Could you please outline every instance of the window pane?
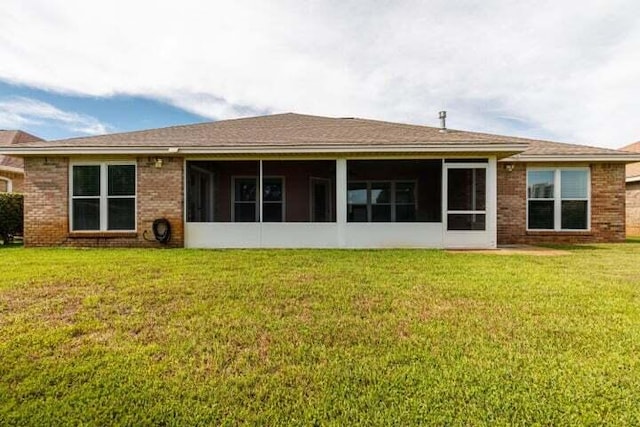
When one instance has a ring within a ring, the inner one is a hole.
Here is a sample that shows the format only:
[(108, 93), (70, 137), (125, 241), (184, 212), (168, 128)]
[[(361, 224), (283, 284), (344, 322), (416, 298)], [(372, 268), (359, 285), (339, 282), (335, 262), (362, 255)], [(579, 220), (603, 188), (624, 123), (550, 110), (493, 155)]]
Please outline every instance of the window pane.
[(412, 222), (416, 221), (416, 212), (415, 205), (396, 205), (396, 222)]
[(348, 204), (367, 204), (367, 187), (366, 183), (348, 183)]
[(367, 213), (367, 205), (348, 205), (348, 222), (368, 222)]
[(371, 204), (386, 203), (390, 203), (390, 196), (391, 184), (387, 182), (373, 182), (371, 185)]
[(587, 229), (587, 218), (588, 212), (587, 205), (587, 201), (562, 201), (561, 205), (562, 215), (561, 225), (563, 229), (568, 229), (583, 230)]
[(7, 192), (8, 190), (8, 181), (7, 181), (0, 179), (0, 192)]
[(100, 199), (73, 199), (73, 218), (73, 230), (99, 230), (100, 226)]
[(468, 210), (472, 209), (471, 204), (471, 193), (470, 189), (471, 177), (471, 169), (449, 169), (448, 172), (447, 188), (448, 210)]
[(257, 222), (256, 213), (256, 203), (236, 203), (234, 207), (234, 222)]
[(587, 171), (569, 170), (561, 170), (561, 196), (563, 199), (570, 198), (581, 198), (586, 199), (588, 196), (588, 175)]
[(135, 230), (135, 200), (131, 198), (108, 199), (108, 230)]
[(540, 229), (549, 230), (554, 229), (554, 200), (548, 201), (529, 201), (528, 204), (529, 210), (528, 215), (528, 229)]
[(265, 203), (263, 206), (263, 222), (282, 222), (282, 203)]
[(448, 169), (448, 187), (447, 191), (448, 199), (448, 210), (485, 210), (486, 186), (486, 169)]
[(282, 179), (278, 178), (271, 178), (267, 179), (263, 179), (263, 201), (283, 201), (283, 190)]
[(396, 203), (415, 203), (415, 183), (396, 183)]
[(108, 195), (113, 196), (121, 195), (122, 196), (130, 196), (135, 195), (135, 165), (108, 165)]
[(235, 201), (256, 201), (256, 189), (257, 185), (255, 179), (235, 179)]
[(73, 196), (100, 196), (100, 166), (96, 165), (92, 165), (90, 166), (73, 166)]
[(532, 171), (528, 171), (528, 198), (554, 198), (554, 171)]
[(447, 230), (485, 230), (486, 216), (485, 214), (448, 214)]
[(391, 205), (371, 205), (372, 213), (372, 222), (391, 222)]

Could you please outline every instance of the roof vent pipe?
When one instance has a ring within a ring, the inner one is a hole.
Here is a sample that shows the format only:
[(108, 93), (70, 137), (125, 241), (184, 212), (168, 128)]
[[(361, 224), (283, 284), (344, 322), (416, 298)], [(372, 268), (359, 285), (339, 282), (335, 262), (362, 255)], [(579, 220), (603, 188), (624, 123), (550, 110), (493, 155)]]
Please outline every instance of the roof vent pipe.
[(447, 132), (446, 123), (446, 115), (447, 115), (446, 111), (440, 111), (439, 113), (439, 117), (441, 124), (440, 128), (440, 132), (444, 132), (443, 133)]

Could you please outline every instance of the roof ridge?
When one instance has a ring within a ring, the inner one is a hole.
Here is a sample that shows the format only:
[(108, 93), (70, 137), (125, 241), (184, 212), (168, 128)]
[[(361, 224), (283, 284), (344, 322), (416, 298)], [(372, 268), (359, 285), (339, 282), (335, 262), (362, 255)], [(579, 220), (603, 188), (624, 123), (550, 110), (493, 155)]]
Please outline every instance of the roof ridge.
[(216, 124), (253, 119), (260, 118), (267, 118), (290, 115), (298, 116), (319, 117), (322, 116), (312, 116), (289, 112), (285, 113), (277, 113), (264, 116), (257, 116), (237, 117), (228, 119), (216, 120), (212, 120), (201, 122), (183, 124), (166, 126), (158, 128), (134, 130), (121, 132), (107, 133), (98, 135), (86, 136), (80, 136), (46, 141), (53, 143), (64, 141), (71, 141), (79, 139), (83, 139), (97, 137), (119, 136), (135, 134), (153, 131), (160, 131), (172, 129), (178, 129), (186, 127), (197, 127)]

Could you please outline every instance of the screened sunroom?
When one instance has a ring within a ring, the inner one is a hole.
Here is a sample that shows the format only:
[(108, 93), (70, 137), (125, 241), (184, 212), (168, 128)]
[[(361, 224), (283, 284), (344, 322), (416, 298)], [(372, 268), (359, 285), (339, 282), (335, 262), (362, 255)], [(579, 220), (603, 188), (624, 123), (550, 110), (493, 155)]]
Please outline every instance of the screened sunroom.
[(473, 246), (492, 246), (492, 235), (488, 218), (487, 182), (488, 159), (354, 159), (292, 160), (187, 160), (186, 165), (186, 246), (196, 247), (424, 247), (465, 246), (467, 237)]

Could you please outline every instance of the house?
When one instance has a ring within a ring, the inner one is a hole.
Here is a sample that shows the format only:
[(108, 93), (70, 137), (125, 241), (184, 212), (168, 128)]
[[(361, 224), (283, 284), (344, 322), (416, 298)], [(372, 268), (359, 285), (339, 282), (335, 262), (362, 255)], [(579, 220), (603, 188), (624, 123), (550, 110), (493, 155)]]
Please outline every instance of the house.
[(0, 146), (0, 153), (25, 158), (25, 246), (98, 246), (161, 247), (151, 230), (167, 238), (165, 223), (153, 221), (165, 218), (172, 229), (167, 246), (207, 248), (250, 247), (331, 247), (344, 248), (397, 247), (493, 248), (500, 244), (556, 242), (617, 242), (625, 239), (625, 163), (640, 161), (640, 155), (601, 148), (446, 129), (444, 125), (439, 128), (354, 118), (333, 118), (287, 113), (133, 132), (51, 141), (14, 141)]
[[(24, 161), (20, 158), (0, 155), (0, 192), (21, 192), (23, 187), (24, 173)], [(21, 131), (14, 131), (0, 130), (0, 146), (29, 141), (42, 141), (37, 137)]]
[[(640, 162), (626, 165), (626, 231), (628, 236), (640, 236)], [(640, 141), (621, 148), (621, 150), (638, 153), (640, 153)]]

